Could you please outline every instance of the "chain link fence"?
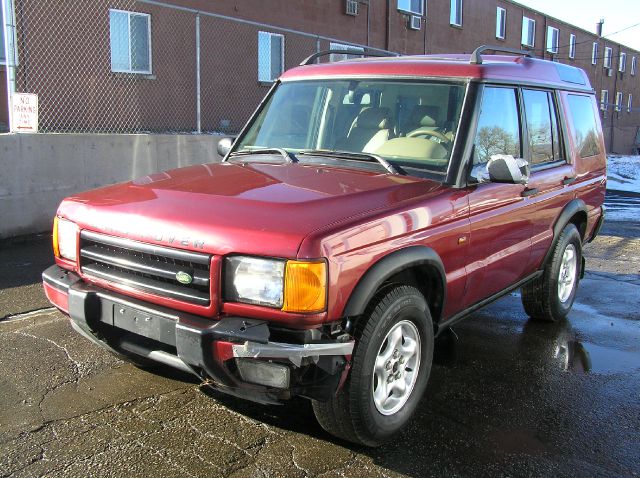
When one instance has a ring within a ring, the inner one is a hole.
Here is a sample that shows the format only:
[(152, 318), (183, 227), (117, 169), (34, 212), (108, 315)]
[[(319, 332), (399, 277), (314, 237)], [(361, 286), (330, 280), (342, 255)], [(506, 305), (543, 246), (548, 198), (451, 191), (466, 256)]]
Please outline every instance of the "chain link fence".
[[(296, 65), (310, 54), (335, 44), (336, 40), (268, 25), (231, 18), (150, 0), (95, 0), (89, 1), (61, 0), (54, 2), (38, 0), (14, 0), (16, 49), (15, 92), (36, 93), (39, 98), (39, 128), (40, 132), (163, 133), (237, 133), (267, 92), (273, 80), (283, 71)], [(342, 47), (351, 44), (340, 41)]]

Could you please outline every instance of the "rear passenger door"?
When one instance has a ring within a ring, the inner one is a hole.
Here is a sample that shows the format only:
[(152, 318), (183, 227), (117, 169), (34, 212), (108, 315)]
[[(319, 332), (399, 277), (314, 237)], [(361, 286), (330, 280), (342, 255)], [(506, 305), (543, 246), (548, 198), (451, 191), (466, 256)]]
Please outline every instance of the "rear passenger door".
[(527, 269), (533, 271), (539, 267), (553, 240), (553, 226), (563, 208), (575, 196), (570, 185), (575, 179), (575, 170), (568, 160), (564, 122), (560, 120), (561, 116), (556, 93), (551, 90), (527, 88), (521, 88), (521, 100), (526, 134), (525, 157), (529, 162), (531, 169), (531, 175), (525, 191), (526, 213), (531, 222), (532, 231), (531, 236), (531, 255)]

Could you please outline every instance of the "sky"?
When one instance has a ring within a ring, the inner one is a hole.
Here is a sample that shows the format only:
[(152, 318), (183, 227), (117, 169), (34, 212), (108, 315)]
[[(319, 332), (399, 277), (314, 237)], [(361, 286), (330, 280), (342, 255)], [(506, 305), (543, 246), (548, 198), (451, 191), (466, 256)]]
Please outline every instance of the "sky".
[[(612, 40), (640, 51), (640, 0), (515, 0), (519, 3), (532, 8), (559, 19), (595, 33), (597, 24), (600, 19), (604, 19), (603, 35)], [(634, 26), (617, 34), (609, 34)]]

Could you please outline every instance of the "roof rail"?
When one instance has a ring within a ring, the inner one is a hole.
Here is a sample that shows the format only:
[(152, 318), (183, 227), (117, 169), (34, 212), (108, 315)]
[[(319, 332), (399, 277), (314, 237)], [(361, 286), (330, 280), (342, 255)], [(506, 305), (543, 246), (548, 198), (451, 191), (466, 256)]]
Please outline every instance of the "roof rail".
[(518, 55), (522, 55), (531, 58), (533, 57), (532, 52), (499, 46), (483, 45), (474, 50), (475, 51), (471, 54), (470, 63), (473, 64), (481, 64), (483, 63), (481, 54), (487, 51), (501, 52), (512, 53)]
[(320, 57), (325, 56), (331, 54), (342, 54), (357, 55), (375, 57), (389, 57), (400, 56), (396, 53), (384, 52), (380, 52), (369, 50), (361, 50), (351, 49), (343, 50), (331, 49), (318, 52), (311, 55), (305, 59), (300, 63), (300, 66), (305, 66), (311, 64), (315, 60)]

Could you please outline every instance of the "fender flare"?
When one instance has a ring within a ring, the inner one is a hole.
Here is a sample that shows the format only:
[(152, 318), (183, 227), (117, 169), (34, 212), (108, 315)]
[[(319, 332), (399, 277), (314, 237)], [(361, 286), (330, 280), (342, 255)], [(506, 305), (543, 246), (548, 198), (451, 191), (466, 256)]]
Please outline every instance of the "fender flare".
[(357, 283), (351, 294), (343, 311), (343, 317), (350, 317), (362, 315), (369, 303), (383, 283), (389, 278), (400, 272), (415, 266), (428, 266), (436, 270), (441, 291), (442, 297), (438, 304), (434, 304), (435, 308), (433, 315), (434, 322), (438, 321), (446, 300), (446, 277), (442, 261), (438, 255), (433, 249), (423, 246), (412, 246), (392, 252), (383, 257), (369, 268)]
[[(553, 229), (553, 239), (549, 248), (541, 264), (540, 269), (544, 268), (551, 256), (557, 242), (558, 238), (562, 231), (574, 216), (578, 213), (583, 212), (587, 217), (587, 208), (585, 202), (581, 199), (574, 199), (565, 205), (554, 224)], [(583, 241), (584, 239), (584, 234), (579, 231)]]

